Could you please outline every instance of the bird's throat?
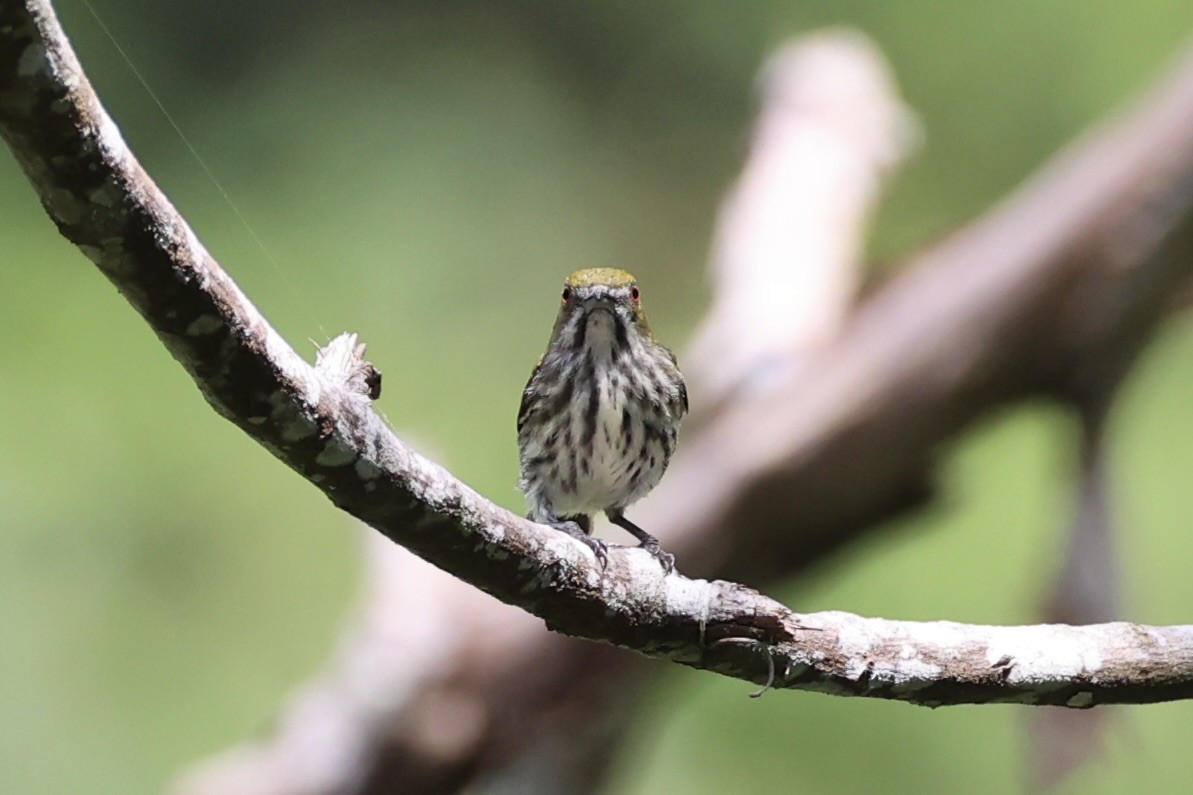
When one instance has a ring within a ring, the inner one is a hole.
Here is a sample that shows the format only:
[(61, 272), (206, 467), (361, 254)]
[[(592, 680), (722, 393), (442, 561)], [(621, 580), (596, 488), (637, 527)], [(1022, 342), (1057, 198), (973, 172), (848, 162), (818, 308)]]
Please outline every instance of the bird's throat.
[(583, 348), (591, 352), (594, 357), (600, 360), (610, 361), (615, 358), (615, 348), (623, 343), (626, 337), (623, 321), (611, 310), (601, 307), (597, 307), (588, 310), (582, 320)]

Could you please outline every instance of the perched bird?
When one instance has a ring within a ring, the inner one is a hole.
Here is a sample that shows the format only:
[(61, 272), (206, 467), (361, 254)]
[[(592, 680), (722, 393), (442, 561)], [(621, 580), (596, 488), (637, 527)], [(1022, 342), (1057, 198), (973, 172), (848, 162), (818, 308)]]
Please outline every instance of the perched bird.
[(599, 268), (573, 272), (564, 283), (558, 315), (546, 350), (524, 389), (517, 423), (521, 472), (520, 487), (527, 499), (532, 520), (558, 528), (588, 545), (604, 567), (607, 561), (606, 543), (591, 537), (591, 514), (603, 511), (611, 522), (630, 532), (670, 572), (675, 558), (660, 548), (658, 540), (627, 519), (623, 511), (658, 485), (674, 450), (681, 418), (689, 407), (685, 384), (673, 353), (653, 338), (634, 277), (623, 270)]

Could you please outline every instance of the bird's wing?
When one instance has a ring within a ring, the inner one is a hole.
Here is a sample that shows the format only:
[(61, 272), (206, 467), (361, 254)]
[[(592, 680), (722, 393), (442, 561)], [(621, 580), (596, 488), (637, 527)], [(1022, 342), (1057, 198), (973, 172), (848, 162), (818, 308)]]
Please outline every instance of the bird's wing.
[(542, 356), (533, 370), (523, 391), (517, 421), (517, 429), (520, 434), (534, 406), (534, 401), (532, 400), (534, 380), (542, 365), (543, 360)]
[(682, 407), (681, 415), (688, 412), (689, 408), (689, 404), (688, 395), (684, 378), (678, 367), (678, 361), (675, 353), (668, 348), (664, 348), (676, 370), (679, 377), (679, 390)]

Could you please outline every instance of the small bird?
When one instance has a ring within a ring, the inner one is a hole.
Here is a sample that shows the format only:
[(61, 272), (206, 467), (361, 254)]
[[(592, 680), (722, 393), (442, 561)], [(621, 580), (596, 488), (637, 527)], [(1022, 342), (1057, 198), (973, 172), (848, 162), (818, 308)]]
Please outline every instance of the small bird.
[(674, 557), (661, 549), (657, 539), (624, 517), (624, 510), (652, 490), (660, 480), (674, 452), (681, 418), (688, 408), (686, 387), (673, 353), (652, 336), (634, 276), (620, 269), (597, 268), (575, 271), (564, 281), (559, 312), (546, 350), (533, 371), (523, 393), (517, 422), (521, 473), (520, 487), (529, 503), (531, 520), (553, 526), (590, 546), (603, 568), (607, 563), (606, 543), (591, 537), (591, 514), (603, 511), (610, 521), (633, 534), (669, 573), (674, 567)]

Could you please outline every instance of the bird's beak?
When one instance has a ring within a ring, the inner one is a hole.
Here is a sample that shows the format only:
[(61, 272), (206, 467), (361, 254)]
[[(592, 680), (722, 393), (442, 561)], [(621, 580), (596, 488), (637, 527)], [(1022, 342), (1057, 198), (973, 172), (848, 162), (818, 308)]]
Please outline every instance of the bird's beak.
[(583, 300), (583, 305), (586, 311), (590, 311), (596, 309), (611, 309), (612, 299), (608, 288), (604, 286), (597, 286), (592, 288), (591, 293)]

